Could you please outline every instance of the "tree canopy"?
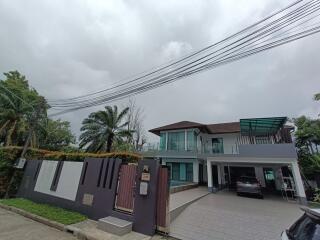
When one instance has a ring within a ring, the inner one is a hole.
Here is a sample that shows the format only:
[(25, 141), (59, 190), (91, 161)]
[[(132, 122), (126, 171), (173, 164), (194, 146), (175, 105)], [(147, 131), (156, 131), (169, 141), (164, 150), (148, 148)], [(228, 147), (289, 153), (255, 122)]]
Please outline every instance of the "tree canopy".
[(72, 133), (70, 129), (70, 122), (67, 121), (47, 119), (43, 119), (41, 122), (42, 127), (38, 129), (38, 147), (43, 149), (54, 150), (56, 151), (61, 150), (67, 147), (71, 144), (75, 144), (76, 139), (74, 135)]
[(31, 126), (34, 125), (34, 131), (32, 131), (31, 146), (36, 147), (43, 147), (52, 150), (58, 150), (67, 145), (76, 141), (70, 130), (70, 123), (57, 120), (52, 120), (47, 118), (47, 111), (49, 107), (44, 97), (38, 94), (36, 90), (30, 86), (27, 79), (17, 71), (11, 71), (7, 73), (4, 73), (5, 79), (0, 81), (0, 145), (9, 146), (15, 145), (18, 146), (23, 146), (30, 132)]
[[(296, 127), (295, 135), (295, 139), (300, 167), (301, 167), (304, 174), (309, 177), (313, 177), (317, 174), (320, 174), (320, 155), (319, 151), (320, 139), (320, 119), (312, 119), (305, 116), (302, 116), (295, 119), (294, 118), (294, 122)], [(315, 97), (316, 101), (317, 99), (316, 95)], [(320, 97), (320, 94), (317, 95)]]
[(43, 115), (46, 114), (47, 106), (45, 103), (44, 98), (38, 94), (36, 90), (30, 87), (25, 77), (16, 71), (12, 71), (8, 73), (4, 73), (6, 79), (0, 81), (0, 143), (1, 143), (7, 146), (14, 145), (21, 145), (26, 137), (26, 132), (29, 128), (32, 117), (33, 117), (34, 109), (39, 108), (39, 103), (44, 103), (39, 113)]

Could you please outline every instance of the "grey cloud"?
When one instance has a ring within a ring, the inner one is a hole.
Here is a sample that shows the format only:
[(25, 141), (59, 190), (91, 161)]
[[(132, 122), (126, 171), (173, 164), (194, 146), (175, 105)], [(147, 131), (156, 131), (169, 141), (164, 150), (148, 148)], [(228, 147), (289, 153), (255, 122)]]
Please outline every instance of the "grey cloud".
[[(35, 1), (1, 0), (0, 5), (0, 72), (17, 69), (27, 76), (31, 84), (42, 94), (49, 98), (62, 98), (80, 95), (105, 88), (127, 77), (184, 55), (189, 52), (206, 46), (250, 24), (292, 1), (261, 0), (219, 1), (188, 1), (184, 0), (176, 1), (121, 1), (117, 0), (111, 1)], [(320, 112), (318, 103), (313, 103), (312, 94), (320, 91), (319, 70), (318, 66), (320, 49), (318, 35), (222, 67), (187, 78), (155, 90), (136, 96), (137, 103), (145, 109), (145, 125), (147, 129), (176, 121), (187, 120), (208, 123), (237, 120), (242, 117), (271, 116), (286, 115), (292, 118), (304, 113), (314, 117)], [(82, 119), (90, 112), (102, 107), (97, 107), (63, 115), (61, 118), (71, 121), (73, 131), (78, 134)], [(114, 104), (125, 104), (125, 99)], [(155, 136), (149, 135), (150, 142), (154, 140)]]

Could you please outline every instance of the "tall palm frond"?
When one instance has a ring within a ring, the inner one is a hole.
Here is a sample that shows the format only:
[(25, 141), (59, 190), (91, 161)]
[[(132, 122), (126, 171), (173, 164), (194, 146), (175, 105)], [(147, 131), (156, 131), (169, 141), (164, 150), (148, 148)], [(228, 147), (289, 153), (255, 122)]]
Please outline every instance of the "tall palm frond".
[(119, 114), (117, 106), (106, 106), (104, 111), (100, 111), (91, 113), (87, 118), (83, 120), (81, 130), (80, 141), (79, 148), (86, 148), (86, 151), (91, 152), (110, 152), (112, 147), (113, 142), (122, 139), (131, 135), (133, 131), (128, 131), (127, 128), (128, 122), (122, 122), (128, 112), (129, 108), (124, 108)]

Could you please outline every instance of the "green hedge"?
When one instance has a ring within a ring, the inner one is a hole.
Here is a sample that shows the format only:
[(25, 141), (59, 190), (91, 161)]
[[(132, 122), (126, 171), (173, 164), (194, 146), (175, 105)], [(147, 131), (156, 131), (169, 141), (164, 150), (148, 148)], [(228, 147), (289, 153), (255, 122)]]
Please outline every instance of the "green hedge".
[[(138, 154), (125, 152), (116, 152), (99, 154), (91, 153), (85, 153), (81, 152), (77, 153), (67, 153), (63, 152), (51, 151), (41, 149), (29, 148), (26, 153), (25, 158), (29, 160), (39, 160), (43, 159), (48, 160), (74, 161), (84, 161), (85, 158), (121, 158), (125, 162), (136, 162), (140, 160), (142, 156)], [(14, 146), (9, 147), (0, 147), (0, 176), (4, 176), (10, 179), (14, 172), (13, 165), (16, 160), (20, 157), (22, 151), (22, 147)], [(22, 171), (16, 171), (16, 180), (13, 184), (14, 186), (10, 191), (13, 195), (19, 186), (22, 175)], [(0, 191), (0, 198), (5, 194)]]

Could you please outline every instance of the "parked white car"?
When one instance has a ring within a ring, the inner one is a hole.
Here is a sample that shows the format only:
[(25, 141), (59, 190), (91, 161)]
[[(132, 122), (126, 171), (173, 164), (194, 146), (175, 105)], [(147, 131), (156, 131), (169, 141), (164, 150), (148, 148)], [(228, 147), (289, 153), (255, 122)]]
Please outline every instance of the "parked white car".
[(320, 209), (312, 209), (305, 207), (300, 208), (305, 212), (289, 229), (284, 231), (281, 235), (281, 240), (320, 240)]

